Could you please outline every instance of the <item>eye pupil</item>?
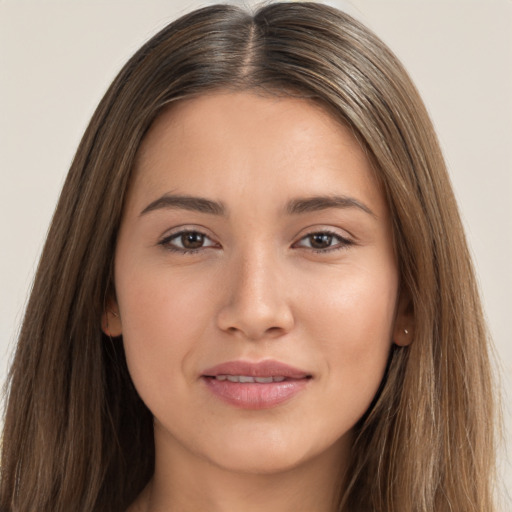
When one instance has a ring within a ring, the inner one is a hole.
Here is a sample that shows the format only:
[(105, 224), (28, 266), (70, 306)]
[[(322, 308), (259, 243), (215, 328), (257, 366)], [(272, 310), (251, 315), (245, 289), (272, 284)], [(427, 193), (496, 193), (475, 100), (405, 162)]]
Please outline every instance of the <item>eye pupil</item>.
[(318, 233), (310, 235), (310, 243), (312, 247), (316, 249), (320, 249), (329, 247), (332, 243), (333, 236), (329, 234), (321, 233)]
[(200, 233), (196, 232), (188, 232), (181, 235), (181, 242), (184, 248), (189, 249), (194, 249), (202, 247), (204, 243), (204, 235)]

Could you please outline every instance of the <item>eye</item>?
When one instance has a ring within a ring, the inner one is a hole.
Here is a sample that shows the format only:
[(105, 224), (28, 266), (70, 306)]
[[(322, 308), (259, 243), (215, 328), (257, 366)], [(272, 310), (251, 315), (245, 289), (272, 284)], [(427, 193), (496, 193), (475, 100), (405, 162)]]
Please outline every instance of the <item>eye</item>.
[(312, 232), (302, 238), (293, 246), (296, 247), (312, 249), (317, 252), (326, 252), (339, 249), (342, 249), (353, 244), (352, 241), (335, 233), (327, 231)]
[(196, 252), (201, 249), (209, 247), (215, 247), (218, 245), (205, 234), (194, 230), (184, 230), (166, 237), (158, 243), (171, 251), (186, 253)]

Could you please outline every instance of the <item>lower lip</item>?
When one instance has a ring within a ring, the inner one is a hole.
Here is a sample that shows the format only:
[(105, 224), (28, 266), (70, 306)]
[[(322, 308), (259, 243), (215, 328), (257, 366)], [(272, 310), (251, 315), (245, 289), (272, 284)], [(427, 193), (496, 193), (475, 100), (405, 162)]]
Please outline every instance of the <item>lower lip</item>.
[(275, 407), (287, 401), (296, 395), (305, 388), (310, 379), (306, 378), (300, 379), (291, 379), (280, 382), (264, 383), (247, 383), (231, 382), (227, 380), (221, 381), (214, 378), (205, 377), (204, 380), (209, 390), (220, 399), (227, 403), (243, 409), (263, 409)]

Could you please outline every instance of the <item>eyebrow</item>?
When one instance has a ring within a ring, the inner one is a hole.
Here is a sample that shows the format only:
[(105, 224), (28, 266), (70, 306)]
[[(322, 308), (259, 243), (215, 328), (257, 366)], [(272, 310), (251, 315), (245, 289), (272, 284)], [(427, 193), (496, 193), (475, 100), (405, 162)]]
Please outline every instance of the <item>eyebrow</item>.
[(203, 213), (217, 215), (225, 215), (225, 208), (222, 203), (199, 197), (193, 196), (165, 194), (151, 203), (141, 211), (140, 216), (159, 209), (183, 209)]
[[(164, 195), (152, 202), (141, 211), (140, 216), (144, 215), (152, 211), (163, 209), (183, 209), (213, 215), (226, 215), (226, 209), (223, 203), (200, 197), (194, 196), (164, 194)], [(287, 204), (286, 211), (289, 215), (293, 215), (319, 211), (332, 208), (344, 209), (345, 208), (357, 208), (374, 217), (377, 217), (368, 206), (354, 198), (346, 196), (313, 196), (313, 197), (294, 199)]]
[(357, 208), (374, 217), (376, 217), (375, 213), (367, 206), (365, 204), (354, 198), (346, 196), (314, 196), (316, 197), (305, 198), (301, 198), (293, 200), (288, 203), (287, 210), (287, 214), (301, 214), (333, 208)]

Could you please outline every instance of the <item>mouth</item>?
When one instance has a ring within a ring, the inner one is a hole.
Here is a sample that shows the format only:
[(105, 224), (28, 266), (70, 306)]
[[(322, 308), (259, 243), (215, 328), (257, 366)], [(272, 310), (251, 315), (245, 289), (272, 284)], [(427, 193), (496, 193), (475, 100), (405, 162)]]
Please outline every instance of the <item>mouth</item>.
[(244, 375), (218, 375), (216, 376), (205, 376), (208, 378), (214, 378), (219, 381), (224, 381), (246, 383), (255, 383), (266, 384), (274, 382), (284, 382), (287, 378), (283, 376), (256, 377)]
[(216, 397), (224, 402), (236, 407), (244, 409), (263, 409), (272, 408), (285, 403), (307, 387), (308, 383), (314, 377), (310, 373), (277, 361), (269, 360), (255, 363), (243, 361), (234, 361), (220, 364), (205, 371), (201, 376), (209, 391)]
[[(219, 364), (204, 371), (202, 376), (214, 378), (220, 378), (220, 380), (226, 380), (230, 377), (244, 379), (254, 379), (255, 383), (257, 379), (267, 379), (271, 378), (280, 381), (288, 379), (301, 379), (313, 376), (308, 372), (290, 365), (274, 360), (266, 360), (255, 362), (237, 360)], [(251, 380), (247, 380), (244, 382), (252, 382)]]

